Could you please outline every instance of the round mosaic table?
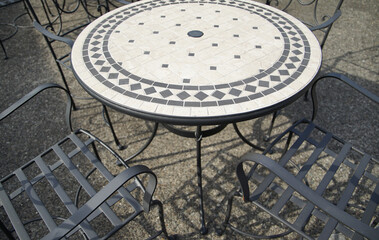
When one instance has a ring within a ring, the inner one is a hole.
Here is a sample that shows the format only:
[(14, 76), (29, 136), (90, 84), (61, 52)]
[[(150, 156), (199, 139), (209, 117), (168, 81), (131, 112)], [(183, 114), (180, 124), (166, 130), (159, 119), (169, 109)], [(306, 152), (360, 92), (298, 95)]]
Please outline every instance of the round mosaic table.
[(194, 125), (208, 125), (235, 122), (254, 118), (276, 110), (290, 103), (303, 93), (318, 71), (321, 63), (321, 52), (319, 44), (312, 32), (304, 25), (292, 16), (268, 6), (251, 1), (213, 0), (196, 1), (174, 0), (140, 1), (117, 9), (101, 17), (89, 25), (79, 36), (75, 42), (72, 52), (72, 65), (78, 81), (92, 96), (104, 103), (122, 112), (154, 121), (177, 124)]
[[(86, 91), (104, 104), (124, 113), (149, 120), (164, 123), (169, 130), (182, 136), (196, 138), (197, 148), (197, 170), (200, 201), (201, 233), (206, 234), (203, 204), (201, 162), (201, 139), (221, 131), (227, 124), (250, 119), (273, 112), (289, 104), (306, 91), (319, 69), (321, 62), (321, 50), (318, 42), (313, 34), (308, 28), (295, 18), (274, 8), (251, 1), (235, 0), (156, 0), (150, 1), (142, 0), (111, 11), (90, 24), (77, 38), (73, 47), (71, 56), (72, 66), (77, 79)], [(166, 124), (190, 125), (197, 126), (196, 133), (181, 131)], [(203, 132), (201, 126), (219, 124), (219, 126)]]

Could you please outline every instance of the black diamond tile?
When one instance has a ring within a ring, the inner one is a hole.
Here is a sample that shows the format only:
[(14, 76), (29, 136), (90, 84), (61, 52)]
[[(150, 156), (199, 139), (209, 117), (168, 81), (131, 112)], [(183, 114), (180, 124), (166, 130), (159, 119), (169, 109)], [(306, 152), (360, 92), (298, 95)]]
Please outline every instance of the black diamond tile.
[(289, 31), (288, 34), (292, 35), (296, 35), (296, 32), (292, 31)]
[(139, 83), (135, 83), (137, 84), (133, 84), (130, 86), (132, 91), (138, 90), (141, 89), (141, 84)]
[(234, 96), (239, 96), (240, 95), (242, 91), (234, 88), (233, 88), (229, 91), (229, 95), (230, 94)]
[(170, 90), (166, 89), (168, 90), (165, 90), (161, 92), (160, 93), (162, 97), (166, 98), (172, 96), (173, 94)]
[(295, 55), (300, 55), (303, 53), (299, 50), (296, 50), (292, 51)]
[(102, 65), (106, 62), (103, 60), (98, 60), (93, 64), (98, 65)]
[(188, 56), (195, 56), (195, 53), (189, 53)]
[(169, 64), (162, 64), (162, 68), (168, 68)]
[(239, 55), (234, 55), (235, 60), (236, 59), (240, 59), (242, 57)]
[(271, 81), (274, 81), (279, 82), (281, 80), (279, 76), (270, 76)]
[(110, 73), (108, 77), (110, 79), (117, 79), (119, 75), (118, 73)]
[(294, 43), (296, 44), (293, 44), (293, 46), (298, 48), (302, 47), (302, 45), (298, 43)]
[(97, 35), (92, 38), (97, 39), (103, 38), (102, 37), (101, 35)]
[(290, 57), (289, 59), (293, 62), (298, 62), (301, 60), (295, 56), (296, 57)]
[(265, 81), (259, 81), (258, 85), (261, 87), (269, 87), (269, 82)]
[(288, 63), (284, 65), (289, 69), (293, 69), (297, 67), (295, 65), (291, 63)]
[(149, 87), (151, 88), (144, 89), (144, 90), (147, 95), (152, 94), (156, 92), (156, 89), (153, 87)]
[(255, 26), (251, 28), (255, 30), (259, 28)]
[(215, 66), (210, 66), (210, 70), (217, 70), (217, 67)]
[(279, 70), (279, 74), (282, 75), (289, 75), (289, 74), (288, 70)]
[(301, 39), (296, 37), (292, 37), (291, 40), (296, 41), (300, 41)]
[(219, 25), (214, 25), (214, 28), (219, 28)]
[(95, 52), (101, 49), (97, 47), (92, 47), (94, 48), (90, 49), (91, 51)]
[(119, 85), (124, 85), (129, 84), (129, 79), (125, 78), (127, 79), (120, 79), (119, 81)]
[(103, 29), (102, 29), (97, 32), (101, 34), (105, 32), (107, 32)]
[(233, 37), (238, 38), (239, 36), (239, 34), (233, 34)]
[(102, 42), (96, 41), (92, 42), (91, 44), (95, 46), (101, 43)]
[(174, 41), (170, 41), (169, 44), (172, 45), (176, 44), (176, 42)]
[(96, 59), (100, 57), (102, 55), (97, 53), (95, 54), (90, 57), (95, 58), (96, 58)]
[(218, 99), (222, 99), (226, 94), (218, 90), (217, 90), (211, 95), (214, 97)]
[(134, 43), (135, 40), (130, 40), (127, 42), (131, 43)]
[(258, 49), (261, 49), (263, 47), (259, 45), (254, 46)]
[(257, 87), (256, 86), (246, 85), (245, 90), (251, 92), (255, 92)]
[(183, 91), (180, 93), (176, 95), (182, 100), (184, 100), (188, 98), (189, 96), (190, 98), (190, 94), (186, 93), (188, 92)]
[(213, 48), (214, 47), (218, 47), (218, 43), (212, 43)]
[(150, 53), (150, 51), (144, 51), (145, 56), (146, 55), (149, 55)]
[(100, 70), (100, 72), (110, 72), (108, 71), (112, 68), (108, 67), (102, 67)]
[(208, 95), (203, 92), (199, 92), (194, 96), (201, 101), (208, 97)]
[(190, 79), (185, 78), (184, 80), (183, 78), (183, 83), (190, 83)]

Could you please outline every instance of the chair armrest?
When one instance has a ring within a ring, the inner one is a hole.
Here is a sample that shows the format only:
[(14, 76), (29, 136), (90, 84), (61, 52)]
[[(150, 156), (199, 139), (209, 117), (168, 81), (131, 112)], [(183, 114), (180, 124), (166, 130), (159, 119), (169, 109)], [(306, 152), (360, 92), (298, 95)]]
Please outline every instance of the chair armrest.
[(378, 104), (379, 104), (379, 96), (378, 96), (364, 88), (359, 85), (358, 84), (347, 77), (341, 74), (337, 73), (330, 73), (323, 75), (314, 81), (313, 86), (312, 84), (311, 91), (313, 107), (312, 120), (314, 120), (317, 114), (318, 108), (318, 103), (317, 99), (316, 86), (319, 81), (328, 78), (333, 78), (339, 80), (344, 83), (348, 85), (352, 88), (360, 93), (369, 99)]
[(243, 162), (250, 161), (262, 165), (268, 169), (274, 174), (280, 178), (288, 184), (292, 188), (304, 197), (322, 210), (329, 215), (345, 225), (353, 229), (362, 235), (370, 239), (374, 239), (379, 235), (379, 230), (376, 230), (358, 220), (339, 208), (323, 198), (297, 179), (290, 173), (276, 162), (270, 158), (266, 156), (254, 153), (249, 153), (243, 157), (242, 161), (238, 164), (237, 169), (237, 176), (240, 182), (243, 193), (244, 199), (246, 202), (249, 193), (248, 186), (248, 180), (246, 175), (243, 169)]
[(58, 36), (48, 31), (43, 27), (36, 21), (34, 21), (33, 24), (35, 28), (45, 36), (54, 40), (63, 42), (65, 43), (71, 48), (73, 47), (74, 41), (68, 38), (64, 37)]
[(157, 181), (155, 174), (151, 170), (145, 166), (141, 165), (137, 165), (129, 168), (125, 170), (119, 174), (113, 179), (102, 189), (94, 195), (91, 199), (69, 218), (67, 219), (51, 232), (42, 239), (60, 239), (66, 235), (77, 226), (82, 222), (92, 213), (98, 208), (110, 197), (129, 180), (138, 175), (144, 173), (150, 174), (149, 182), (143, 199), (144, 209), (148, 211), (150, 206), (152, 196), (155, 190), (156, 185)]
[(341, 10), (337, 9), (333, 16), (326, 21), (316, 26), (314, 26), (310, 27), (310, 30), (313, 31), (320, 30), (328, 27), (336, 21), (342, 14)]
[(51, 83), (47, 83), (39, 86), (24, 96), (5, 110), (4, 111), (0, 113), (0, 121), (1, 121), (7, 117), (34, 97), (43, 91), (50, 88), (57, 88), (62, 90), (66, 93), (68, 100), (67, 99), (66, 114), (66, 122), (72, 132), (72, 126), (70, 118), (71, 118), (71, 114), (72, 100), (71, 96), (67, 90), (61, 86), (57, 84)]

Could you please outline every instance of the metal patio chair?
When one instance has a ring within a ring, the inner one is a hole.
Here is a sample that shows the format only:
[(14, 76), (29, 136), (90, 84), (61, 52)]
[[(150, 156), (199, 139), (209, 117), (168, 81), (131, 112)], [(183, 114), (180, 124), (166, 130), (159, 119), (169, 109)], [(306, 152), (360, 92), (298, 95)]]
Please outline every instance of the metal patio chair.
[[(71, 118), (72, 99), (68, 91), (64, 88), (56, 84), (48, 83), (39, 86), (4, 111), (0, 113), (1, 122), (21, 107), (40, 93), (48, 89), (61, 89), (67, 94), (66, 121), (71, 131), (70, 134), (0, 180), (0, 225), (3, 235), (0, 230), (0, 238), (8, 237), (10, 239), (58, 239), (72, 237), (82, 237), (86, 239), (106, 239), (114, 234), (144, 212), (149, 213), (151, 207), (157, 206), (159, 210), (159, 219), (160, 230), (152, 232), (152, 238), (162, 234), (168, 239), (168, 235), (165, 228), (162, 202), (152, 199), (157, 183), (156, 175), (147, 166), (139, 165), (130, 167), (119, 155), (99, 139), (87, 131), (82, 129), (72, 131)], [(113, 174), (105, 162), (101, 162), (100, 155), (109, 158), (114, 158), (124, 166), (125, 170), (118, 174)], [(6, 159), (2, 159), (2, 164), (7, 164)], [(142, 225), (145, 229), (147, 225), (145, 220)]]
[[(377, 239), (379, 235), (379, 161), (368, 154), (357, 149), (350, 143), (341, 139), (313, 122), (317, 112), (316, 85), (322, 80), (329, 78), (343, 82), (363, 95), (373, 102), (373, 105), (379, 104), (379, 97), (371, 93), (343, 75), (333, 73), (318, 77), (311, 90), (313, 103), (313, 110), (312, 121), (305, 119), (298, 121), (276, 138), (268, 147), (263, 154), (248, 153), (237, 166), (236, 172), (241, 188), (229, 198), (226, 218), (221, 229), (217, 230), (221, 235), (227, 227), (246, 236), (258, 238), (280, 238), (295, 231), (302, 237), (308, 239), (316, 238), (321, 239), (327, 239), (334, 235), (342, 234), (351, 239)], [(233, 208), (255, 210), (253, 214), (238, 217), (255, 221), (253, 224), (260, 224), (263, 230), (251, 234), (255, 226), (244, 226), (237, 228), (231, 216)], [(284, 147), (284, 152), (278, 156), (278, 161), (274, 161), (266, 155), (270, 150)], [(263, 236), (268, 227), (264, 223), (272, 222), (278, 229), (269, 236)], [(236, 197), (242, 197), (243, 203), (236, 205)]]
[[(43, 27), (36, 21), (34, 21), (33, 24), (36, 30), (37, 30), (44, 35), (44, 36), (50, 44), (49, 45), (50, 47), (52, 42), (58, 41), (63, 43), (67, 45), (71, 51), (74, 43), (74, 41), (68, 38), (54, 34)], [(116, 134), (111, 120), (107, 109), (105, 105), (102, 105), (103, 109), (102, 114), (105, 122), (109, 127), (110, 129), (116, 145), (117, 145), (119, 149), (123, 149), (125, 147), (120, 144), (120, 143), (118, 138)], [(57, 57), (54, 52), (54, 50), (52, 50), (53, 55), (56, 57), (56, 62), (68, 69), (68, 70), (72, 72), (71, 62), (70, 60), (71, 52), (68, 53), (60, 57)], [(94, 99), (92, 98), (87, 98), (90, 99)]]
[[(301, 20), (316, 36), (318, 38), (322, 51), (325, 44), (334, 23), (341, 17), (342, 13), (340, 9), (344, 1), (345, 0), (333, 1), (334, 6), (326, 6), (326, 2), (324, 2), (317, 0), (306, 1), (298, 0), (266, 0), (267, 5), (273, 6), (294, 16)], [(269, 141), (271, 137), (273, 127), (276, 119), (280, 111), (273, 113), (273, 114), (269, 128), (266, 136), (265, 137), (265, 141)], [(304, 94), (304, 99), (307, 100), (308, 98), (308, 91)], [(304, 12), (310, 13), (305, 15)]]
[[(66, 1), (48, 0), (38, 0), (36, 1), (24, 0), (28, 10), (32, 19), (45, 28), (49, 32), (54, 35), (67, 38), (75, 39), (82, 29), (83, 29), (96, 18), (109, 11), (108, 0), (99, 1), (83, 0), (70, 0)], [(44, 35), (45, 40), (54, 59), (57, 60), (56, 64), (66, 89), (71, 93), (70, 88), (60, 62), (59, 60), (64, 59), (71, 53), (69, 48), (63, 49), (61, 44), (57, 41)], [(75, 102), (73, 105), (75, 110)]]

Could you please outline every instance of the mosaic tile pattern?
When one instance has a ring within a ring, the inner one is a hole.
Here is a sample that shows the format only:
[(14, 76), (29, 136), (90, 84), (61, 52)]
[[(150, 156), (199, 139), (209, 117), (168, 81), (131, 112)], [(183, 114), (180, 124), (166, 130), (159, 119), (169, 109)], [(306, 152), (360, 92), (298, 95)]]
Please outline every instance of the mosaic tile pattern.
[(308, 28), (292, 17), (271, 7), (250, 1), (214, 0), (194, 1), (176, 0), (147, 1), (143, 0), (115, 10), (98, 19), (86, 28), (76, 40), (72, 54), (72, 63), (79, 82), (93, 93), (123, 108), (140, 111), (155, 115), (159, 115), (195, 118), (242, 114), (272, 106), (294, 95), (309, 84), (319, 69), (321, 62), (321, 52), (318, 42)]

